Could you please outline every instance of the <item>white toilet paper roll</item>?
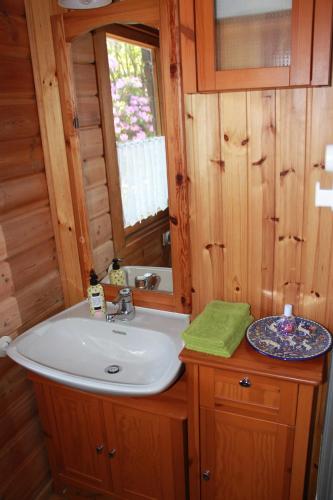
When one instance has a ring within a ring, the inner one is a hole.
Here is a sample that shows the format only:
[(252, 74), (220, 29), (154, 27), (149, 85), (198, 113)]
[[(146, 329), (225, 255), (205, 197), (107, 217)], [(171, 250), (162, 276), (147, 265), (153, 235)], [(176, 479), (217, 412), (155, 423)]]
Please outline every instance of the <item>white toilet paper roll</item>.
[(325, 169), (328, 171), (333, 172), (333, 145), (328, 145), (326, 146), (325, 157)]

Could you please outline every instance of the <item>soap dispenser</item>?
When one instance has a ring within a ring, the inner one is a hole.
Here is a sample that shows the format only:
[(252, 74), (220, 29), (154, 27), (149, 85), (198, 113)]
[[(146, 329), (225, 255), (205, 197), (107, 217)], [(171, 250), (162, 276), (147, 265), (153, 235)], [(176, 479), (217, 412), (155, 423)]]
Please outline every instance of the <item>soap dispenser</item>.
[(111, 268), (109, 271), (109, 278), (110, 284), (114, 285), (121, 286), (127, 285), (126, 280), (126, 274), (124, 270), (120, 268), (119, 262), (123, 260), (119, 258), (114, 258), (112, 261)]
[(290, 335), (296, 333), (297, 327), (296, 319), (292, 313), (292, 305), (290, 304), (285, 304), (284, 309), (284, 313), (282, 317), (277, 321), (276, 325), (279, 333)]
[(106, 305), (103, 286), (98, 283), (98, 277), (93, 269), (90, 273), (90, 285), (87, 291), (89, 304), (90, 314), (92, 317), (99, 314), (106, 314)]

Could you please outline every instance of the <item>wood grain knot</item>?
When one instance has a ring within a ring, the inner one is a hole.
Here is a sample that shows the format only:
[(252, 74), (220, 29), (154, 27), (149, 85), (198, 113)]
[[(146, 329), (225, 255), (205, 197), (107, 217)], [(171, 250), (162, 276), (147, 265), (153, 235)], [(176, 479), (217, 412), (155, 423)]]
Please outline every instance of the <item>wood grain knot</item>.
[(320, 298), (320, 294), (319, 293), (314, 291), (315, 290), (311, 290), (310, 294), (311, 292), (311, 294), (317, 296), (315, 297)]
[(325, 169), (325, 165), (322, 163), (317, 163), (312, 166), (315, 168), (319, 168), (324, 170)]
[(176, 63), (172, 63), (170, 66), (170, 76), (173, 78), (177, 76), (178, 72), (178, 65)]
[(225, 171), (225, 164), (224, 160), (211, 159), (210, 162), (219, 166), (224, 173)]
[(192, 293), (196, 293), (196, 291), (192, 286), (191, 291)]
[(260, 158), (260, 160), (253, 162), (252, 163), (253, 166), (260, 166), (266, 161), (267, 157), (268, 156), (262, 156), (264, 157)]
[(279, 222), (280, 219), (277, 217), (271, 217), (270, 220), (274, 222)]
[(280, 172), (280, 177), (284, 177), (290, 173), (295, 173), (295, 169), (293, 168), (289, 168), (291, 169), (286, 169)]
[(297, 236), (293, 236), (294, 240), (298, 242), (302, 242), (302, 244), (305, 240), (304, 239)]
[(226, 134), (224, 134), (224, 139), (227, 143), (229, 140), (229, 136)]
[(285, 238), (285, 236), (279, 236), (278, 240), (281, 241), (283, 241)]
[(178, 225), (178, 221), (177, 217), (173, 216), (170, 216), (169, 219), (172, 224), (176, 226)]
[(249, 142), (249, 138), (245, 138), (241, 143), (242, 146), (244, 146), (248, 144)]
[(176, 176), (176, 184), (179, 186), (181, 186), (183, 183), (184, 178), (182, 174), (178, 173)]
[(235, 289), (235, 291), (239, 292), (240, 291), (240, 287), (238, 286), (236, 286)]
[(181, 302), (183, 306), (186, 302), (186, 298), (183, 296), (181, 296)]
[(182, 34), (184, 34), (185, 37), (190, 40), (195, 40), (195, 37), (194, 30), (191, 29), (183, 25), (182, 24), (180, 30)]
[(193, 120), (194, 118), (192, 114), (188, 113), (186, 113), (187, 118)]
[(222, 243), (210, 243), (205, 246), (206, 251), (207, 250), (211, 250), (214, 246), (217, 247), (222, 248), (220, 249), (225, 249), (225, 245)]

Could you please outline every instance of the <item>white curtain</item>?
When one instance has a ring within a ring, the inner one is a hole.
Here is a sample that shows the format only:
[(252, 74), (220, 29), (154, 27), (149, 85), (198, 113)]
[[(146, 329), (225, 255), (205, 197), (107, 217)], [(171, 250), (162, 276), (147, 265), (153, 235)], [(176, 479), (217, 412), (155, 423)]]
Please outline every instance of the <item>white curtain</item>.
[(168, 206), (167, 170), (166, 163), (165, 138), (161, 136), (137, 141), (130, 141), (123, 143), (117, 143), (118, 161), (120, 178), (124, 223), (124, 227), (131, 226), (149, 217), (154, 215), (161, 210), (165, 210)]

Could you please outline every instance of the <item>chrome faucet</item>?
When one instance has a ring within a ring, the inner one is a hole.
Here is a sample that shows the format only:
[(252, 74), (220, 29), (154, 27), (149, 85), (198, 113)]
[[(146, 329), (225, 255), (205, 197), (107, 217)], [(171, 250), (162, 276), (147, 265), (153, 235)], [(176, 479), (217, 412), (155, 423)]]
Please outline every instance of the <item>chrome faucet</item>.
[(145, 273), (144, 275), (136, 276), (135, 279), (135, 287), (137, 288), (149, 290), (155, 290), (157, 289), (159, 285), (161, 280), (160, 276), (154, 273)]
[(117, 308), (116, 312), (106, 315), (106, 322), (113, 322), (117, 319), (124, 321), (132, 320), (135, 316), (135, 308), (133, 304), (132, 293), (130, 288), (124, 288), (119, 291), (119, 294), (115, 301), (112, 302)]

